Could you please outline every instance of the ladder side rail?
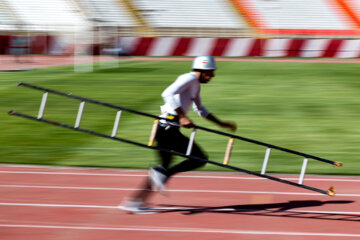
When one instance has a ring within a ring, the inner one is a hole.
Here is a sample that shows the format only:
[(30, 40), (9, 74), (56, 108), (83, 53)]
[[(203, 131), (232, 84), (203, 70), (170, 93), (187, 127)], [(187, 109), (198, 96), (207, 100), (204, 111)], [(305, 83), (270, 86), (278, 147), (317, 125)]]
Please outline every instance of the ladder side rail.
[(336, 162), (326, 159), (308, 154), (278, 146), (266, 143), (252, 139), (243, 137), (236, 135), (215, 130), (203, 127), (196, 125), (195, 128), (225, 136), (231, 137), (237, 139), (248, 142), (274, 149), (293, 154), (320, 161), (338, 166), (342, 166), (340, 162)]
[(153, 118), (169, 120), (155, 115), (142, 112), (130, 109), (112, 104), (106, 103), (88, 98), (77, 96), (70, 93), (66, 93), (46, 88), (40, 87), (30, 84), (21, 82), (17, 85), (19, 86), (23, 86), (31, 88), (38, 90), (47, 92), (66, 97), (79, 100), (81, 101), (85, 101), (89, 103), (91, 103), (116, 109), (126, 111), (132, 113), (149, 117)]
[(283, 179), (264, 174), (264, 175), (259, 173), (233, 166), (224, 164), (206, 159), (201, 158), (185, 154), (158, 147), (153, 146), (149, 146), (146, 144), (139, 143), (134, 141), (108, 135), (91, 130), (80, 128), (75, 128), (72, 126), (54, 121), (45, 119), (38, 119), (35, 117), (12, 110), (9, 114), (29, 119), (46, 123), (61, 127), (70, 129), (90, 134), (106, 138), (112, 139), (131, 144), (155, 150), (167, 152), (176, 155), (186, 158), (189, 158), (194, 160), (201, 161), (221, 167), (222, 167), (249, 174), (279, 182), (306, 189), (312, 191), (327, 195), (333, 196), (334, 192), (332, 186), (328, 191), (324, 190), (290, 181)]
[[(259, 141), (253, 139), (247, 138), (232, 134), (195, 125), (194, 128), (200, 129), (205, 131), (214, 133), (220, 135), (226, 136), (244, 141), (274, 149), (289, 153), (296, 155), (302, 156), (309, 159), (309, 158), (327, 163), (340, 167), (342, 166), (342, 162), (337, 162), (326, 159), (312, 155), (293, 150), (282, 147), (277, 146)], [(24, 86), (38, 90), (50, 92), (59, 95), (92, 103), (104, 106), (121, 110), (136, 114), (153, 118), (157, 119), (161, 119), (168, 120), (168, 119), (151, 114), (146, 113), (130, 109), (123, 107), (94, 100), (87, 98), (77, 96), (53, 90), (32, 85), (33, 84), (23, 83), (22, 82), (17, 85), (20, 86)], [(176, 126), (180, 126), (176, 123), (172, 124)]]

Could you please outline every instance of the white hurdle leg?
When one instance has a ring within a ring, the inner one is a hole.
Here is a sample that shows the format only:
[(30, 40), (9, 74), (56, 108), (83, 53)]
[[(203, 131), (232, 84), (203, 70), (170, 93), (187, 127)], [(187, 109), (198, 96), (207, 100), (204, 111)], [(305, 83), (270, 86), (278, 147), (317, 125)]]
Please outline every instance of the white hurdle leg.
[(113, 128), (112, 132), (111, 137), (115, 137), (117, 133), (120, 119), (121, 117), (122, 111), (120, 110), (121, 111), (117, 111), (117, 112)]
[(299, 178), (299, 182), (297, 183), (302, 184), (304, 179), (304, 178), (308, 162), (308, 160), (306, 157), (303, 161), (303, 163), (300, 176)]
[(193, 145), (196, 133), (196, 128), (194, 128), (190, 136), (190, 137), (187, 150), (186, 153), (186, 155), (190, 155), (192, 150)]
[(74, 127), (77, 128), (80, 126), (81, 118), (82, 118), (82, 114), (84, 109), (85, 103), (85, 101), (82, 101), (79, 106), (78, 114), (77, 115), (76, 122)]
[(38, 114), (38, 115), (37, 119), (41, 119), (43, 116), (47, 100), (48, 94), (48, 92), (45, 92), (43, 95), (40, 107)]
[(271, 148), (267, 148), (264, 159), (262, 168), (261, 173), (263, 176), (266, 172), (266, 170), (268, 163), (268, 161), (270, 156)]

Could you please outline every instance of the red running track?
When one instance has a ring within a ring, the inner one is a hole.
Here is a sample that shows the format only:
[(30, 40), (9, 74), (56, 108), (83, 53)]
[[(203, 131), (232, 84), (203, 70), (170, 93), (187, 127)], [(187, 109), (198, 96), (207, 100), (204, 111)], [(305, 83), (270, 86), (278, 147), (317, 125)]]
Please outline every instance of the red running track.
[[(28, 166), (20, 165), (0, 165), (0, 240), (34, 239), (39, 240), (63, 240), (124, 239), (128, 240), (139, 239), (169, 239), (174, 240), (195, 239), (240, 239), (244, 240), (259, 239), (293, 240), (306, 239), (314, 240), (333, 239), (360, 239), (360, 206), (358, 202), (360, 195), (360, 178), (350, 177), (316, 176), (307, 176), (304, 183), (325, 190), (332, 184), (338, 192), (334, 198), (291, 186), (243, 174), (198, 172), (179, 174), (171, 180), (168, 187), (170, 196), (166, 197), (157, 194), (150, 200), (153, 206), (162, 209), (152, 214), (143, 214), (139, 215), (129, 214), (117, 208), (123, 199), (134, 191), (146, 175), (146, 171), (113, 169), (96, 169)], [(295, 181), (295, 176), (280, 176)]]

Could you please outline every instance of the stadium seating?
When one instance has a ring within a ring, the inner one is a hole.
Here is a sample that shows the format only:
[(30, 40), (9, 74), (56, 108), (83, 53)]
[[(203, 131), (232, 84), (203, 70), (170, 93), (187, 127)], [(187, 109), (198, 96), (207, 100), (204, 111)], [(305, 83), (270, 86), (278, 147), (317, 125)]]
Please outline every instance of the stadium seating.
[(0, 30), (9, 30), (14, 29), (14, 23), (8, 15), (0, 10)]
[(77, 0), (78, 4), (84, 9), (86, 15), (96, 21), (103, 22), (103, 25), (130, 26), (134, 26), (134, 23), (131, 18), (131, 13), (128, 12), (120, 5), (118, 0)]
[(52, 1), (44, 0), (31, 1), (15, 0), (3, 0), (7, 3), (10, 8), (15, 12), (18, 17), (18, 22), (21, 23), (21, 29), (29, 31), (74, 31), (74, 26), (79, 26), (84, 25), (85, 21), (84, 22), (83, 14), (76, 9), (74, 4), (71, 4), (71, 1), (59, 0), (50, 0)]
[[(31, 31), (55, 31), (70, 30), (77, 26), (86, 24), (100, 26), (117, 26), (128, 29), (131, 33), (126, 36), (137, 36), (140, 26), (154, 29), (153, 36), (166, 37), (254, 37), (250, 34), (277, 35), (293, 35), (350, 36), (359, 35), (360, 23), (360, 0), (347, 1), (343, 0), (334, 1), (326, 0), (193, 0), (63, 0), (39, 0), (35, 1), (13, 0), (1, 0), (0, 9), (1, 27), (9, 26), (13, 16), (17, 16), (16, 22), (21, 23), (23, 29)], [(192, 31), (196, 33), (200, 31), (200, 35), (191, 34)], [(206, 31), (206, 29), (216, 29), (213, 31)]]
[(300, 1), (294, 0), (278, 0), (274, 1), (258, 0), (249, 0), (247, 6), (245, 7), (247, 14), (252, 16), (252, 20), (256, 22), (258, 27), (263, 29), (267, 29), (266, 33), (315, 34), (326, 35), (341, 34), (346, 35), (353, 30), (360, 27), (359, 22), (355, 23), (360, 19), (354, 12), (360, 9), (355, 5), (355, 1), (348, 1), (304, 0)]
[(229, 3), (228, 1), (220, 0), (170, 0), (159, 0), (155, 1), (149, 0), (134, 0), (134, 2), (147, 18), (150, 23), (155, 27), (173, 27), (216, 28), (244, 28), (245, 26), (241, 19), (235, 10)]
[(16, 17), (14, 16), (12, 16), (12, 12), (6, 4), (0, 2), (0, 30), (10, 30), (15, 28), (16, 21)]
[[(0, 0), (0, 54), (7, 53), (13, 36), (26, 33), (36, 39), (41, 39), (48, 47), (32, 47), (33, 53), (71, 53), (76, 46), (83, 44), (92, 44), (95, 53), (100, 53), (104, 49), (121, 54), (160, 56), (192, 56), (204, 53), (220, 56), (257, 56), (280, 57), (359, 57), (360, 15), (360, 0), (203, 0), (35, 0)], [(85, 41), (77, 39), (78, 35), (89, 39)], [(33, 40), (39, 45), (39, 40)]]

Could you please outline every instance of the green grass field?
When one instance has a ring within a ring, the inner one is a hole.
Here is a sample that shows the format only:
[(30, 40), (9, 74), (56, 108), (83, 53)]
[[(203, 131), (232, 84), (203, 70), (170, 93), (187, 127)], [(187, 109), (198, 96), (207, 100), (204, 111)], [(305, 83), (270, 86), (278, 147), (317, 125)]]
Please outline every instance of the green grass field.
[[(220, 118), (236, 122), (238, 126), (236, 134), (336, 161), (344, 162), (343, 169), (313, 160), (309, 160), (308, 173), (321, 174), (346, 174), (357, 175), (360, 168), (359, 156), (360, 132), (359, 122), (360, 118), (360, 67), (356, 64), (248, 62), (219, 62), (215, 77), (208, 85), (203, 85), (202, 94), (203, 103), (209, 110)], [(126, 61), (122, 60), (118, 69), (101, 69), (97, 66), (93, 73), (74, 73), (72, 67), (68, 66), (20, 72), (0, 73), (0, 117), (0, 163), (11, 163), (102, 167), (145, 168), (157, 162), (157, 153), (151, 150), (119, 142), (8, 115), (10, 109), (36, 116), (39, 108), (42, 92), (15, 86), (21, 81), (110, 103), (157, 115), (162, 101), (160, 94), (179, 74), (189, 71), (191, 62), (173, 61)], [(260, 171), (266, 148), (245, 142), (235, 141), (230, 164), (255, 171)], [(124, 112), (117, 136), (133, 140), (147, 143), (153, 120)], [(110, 134), (117, 110), (86, 104), (81, 127)], [(44, 118), (50, 119), (74, 125), (79, 102), (50, 94)], [(300, 173), (302, 157), (272, 150), (268, 172), (291, 173)], [(198, 132), (196, 140), (209, 155), (211, 160), (222, 162), (228, 138), (204, 132)], [(220, 129), (191, 112), (190, 117), (199, 125), (219, 130)], [(208, 165), (205, 170), (226, 170)], [(184, 133), (189, 135), (190, 131), (185, 129)], [(177, 156), (176, 161), (182, 160)]]

